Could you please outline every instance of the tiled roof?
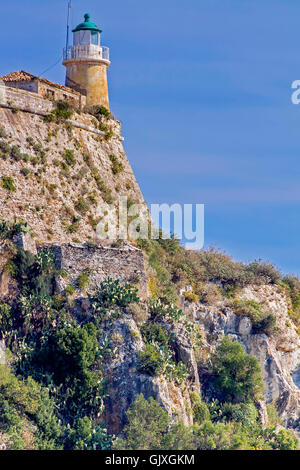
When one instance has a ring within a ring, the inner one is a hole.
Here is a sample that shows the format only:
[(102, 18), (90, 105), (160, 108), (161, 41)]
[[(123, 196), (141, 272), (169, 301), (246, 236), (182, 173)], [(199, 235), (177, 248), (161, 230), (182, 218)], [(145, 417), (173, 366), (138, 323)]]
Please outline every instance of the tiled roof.
[(0, 82), (2, 81), (6, 83), (20, 82), (28, 82), (32, 80), (38, 80), (41, 82), (57, 88), (71, 92), (75, 94), (81, 94), (76, 91), (70, 88), (50, 81), (46, 79), (41, 77), (35, 76), (25, 71), (19, 71), (17, 72), (13, 72), (1, 77), (0, 78)]

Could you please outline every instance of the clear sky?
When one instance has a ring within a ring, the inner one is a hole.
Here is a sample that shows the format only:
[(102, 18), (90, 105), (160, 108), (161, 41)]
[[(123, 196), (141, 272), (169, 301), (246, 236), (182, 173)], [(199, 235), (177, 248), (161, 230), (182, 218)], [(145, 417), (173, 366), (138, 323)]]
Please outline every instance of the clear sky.
[[(291, 105), (291, 83), (300, 77), (300, 1), (295, 0), (110, 0), (73, 0), (72, 25), (76, 26), (87, 11), (103, 31), (102, 43), (110, 47), (112, 63), (109, 72), (111, 110), (122, 122), (127, 154), (148, 203), (204, 203), (206, 207), (206, 246), (213, 245), (228, 252), (236, 259), (243, 261), (259, 258), (272, 261), (285, 272), (300, 274), (300, 106)], [(1, 31), (0, 74), (22, 69), (40, 75), (60, 58), (65, 41), (67, 0), (16, 0), (12, 2), (1, 2)], [(64, 67), (59, 63), (44, 75), (53, 81), (64, 82)]]

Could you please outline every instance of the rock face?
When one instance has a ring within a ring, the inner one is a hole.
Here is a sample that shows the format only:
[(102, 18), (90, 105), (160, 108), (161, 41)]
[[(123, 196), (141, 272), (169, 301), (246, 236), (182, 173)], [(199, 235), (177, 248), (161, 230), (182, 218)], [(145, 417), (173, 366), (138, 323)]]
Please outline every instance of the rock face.
[[(112, 130), (111, 139), (105, 138), (105, 133), (98, 130), (99, 122), (89, 114), (73, 114), (72, 125), (62, 122), (58, 124), (44, 121), (40, 115), (34, 114), (37, 109), (40, 114), (47, 115), (53, 108), (53, 103), (22, 90), (13, 90), (13, 97), (7, 96), (0, 100), (0, 121), (1, 135), (7, 134), (0, 138), (0, 177), (12, 178), (13, 186), (4, 185), (0, 178), (0, 216), (6, 220), (25, 219), (33, 230), (37, 242), (63, 242), (95, 240), (95, 228), (101, 216), (98, 212), (98, 208), (105, 212), (110, 204), (117, 206), (119, 196), (125, 195), (133, 201), (144, 205), (144, 200), (123, 148), (120, 122), (110, 118), (105, 124)], [(122, 166), (113, 172), (111, 157)], [(73, 157), (65, 158), (65, 150), (73, 152)]]
[(276, 318), (277, 331), (270, 336), (263, 334), (253, 334), (251, 321), (248, 317), (236, 315), (231, 309), (221, 304), (215, 307), (190, 305), (185, 300), (184, 307), (186, 312), (193, 316), (195, 322), (203, 329), (203, 345), (209, 352), (213, 352), (221, 338), (224, 334), (229, 335), (240, 342), (247, 353), (253, 354), (259, 361), (261, 366), (264, 385), (264, 395), (266, 404), (275, 404), (286, 425), (300, 432), (300, 341), (295, 327), (288, 314), (288, 308), (286, 298), (279, 288), (274, 286), (260, 286), (258, 287), (246, 287), (240, 294), (241, 299), (252, 299), (260, 302), (266, 312), (274, 314)]
[(153, 377), (143, 374), (138, 371), (138, 353), (143, 350), (144, 344), (140, 335), (138, 327), (131, 315), (124, 315), (124, 317), (116, 321), (103, 330), (103, 341), (107, 338), (112, 338), (114, 346), (112, 356), (105, 359), (104, 368), (104, 376), (107, 382), (107, 396), (105, 400), (104, 419), (108, 424), (109, 430), (117, 435), (120, 433), (126, 421), (126, 411), (137, 395), (141, 393), (147, 398), (152, 397), (159, 401), (169, 414), (173, 421), (180, 419), (187, 425), (192, 424), (191, 404), (187, 384), (181, 386), (168, 382), (162, 377)]

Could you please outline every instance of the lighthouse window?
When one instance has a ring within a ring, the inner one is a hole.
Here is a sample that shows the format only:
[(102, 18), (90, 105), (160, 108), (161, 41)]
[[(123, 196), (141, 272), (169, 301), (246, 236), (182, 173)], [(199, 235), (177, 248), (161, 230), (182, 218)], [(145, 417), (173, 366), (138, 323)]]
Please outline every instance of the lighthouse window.
[(94, 31), (92, 31), (91, 34), (91, 43), (95, 45), (98, 45), (98, 32)]

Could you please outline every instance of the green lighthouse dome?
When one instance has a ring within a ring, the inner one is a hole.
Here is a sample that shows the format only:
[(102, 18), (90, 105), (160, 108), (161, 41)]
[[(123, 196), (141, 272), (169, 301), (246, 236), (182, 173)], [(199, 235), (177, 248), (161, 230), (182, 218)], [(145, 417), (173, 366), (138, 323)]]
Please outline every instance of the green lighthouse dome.
[(95, 31), (101, 33), (103, 33), (102, 32), (94, 22), (93, 24), (90, 20), (90, 14), (86, 13), (84, 16), (85, 21), (77, 26), (72, 32), (85, 31), (89, 30), (91, 31)]

